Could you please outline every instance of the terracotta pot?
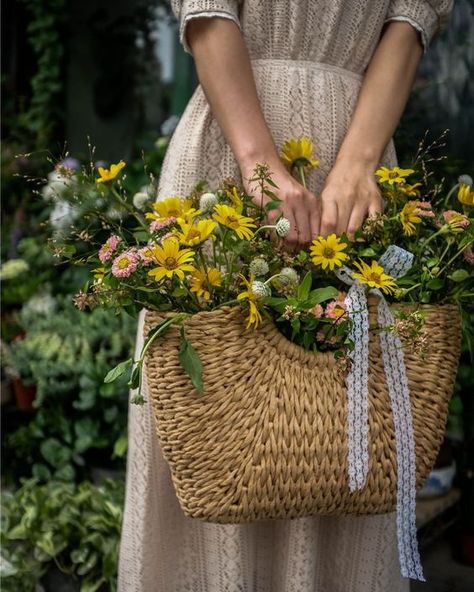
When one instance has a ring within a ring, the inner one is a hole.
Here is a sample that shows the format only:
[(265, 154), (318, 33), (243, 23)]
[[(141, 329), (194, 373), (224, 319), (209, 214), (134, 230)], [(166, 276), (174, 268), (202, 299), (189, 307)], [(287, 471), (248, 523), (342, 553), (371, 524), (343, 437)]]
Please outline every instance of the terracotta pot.
[(16, 403), (17, 408), (22, 411), (34, 411), (33, 403), (36, 395), (36, 387), (32, 385), (26, 385), (19, 379), (13, 379), (12, 384), (15, 397)]

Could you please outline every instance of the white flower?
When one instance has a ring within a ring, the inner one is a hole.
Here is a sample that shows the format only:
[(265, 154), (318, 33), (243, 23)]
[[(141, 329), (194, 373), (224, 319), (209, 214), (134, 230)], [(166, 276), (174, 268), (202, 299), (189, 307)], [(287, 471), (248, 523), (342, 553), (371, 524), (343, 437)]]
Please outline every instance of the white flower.
[(164, 136), (168, 136), (172, 134), (174, 131), (179, 121), (179, 116), (174, 114), (169, 117), (162, 123), (161, 128), (161, 132)]
[(473, 185), (473, 180), (471, 176), (466, 174), (465, 174), (458, 176), (458, 181), (460, 184), (464, 184), (469, 186), (471, 189)]
[(297, 284), (299, 281), (299, 276), (295, 269), (290, 267), (286, 267), (281, 270), (278, 278), (282, 284)]
[(0, 270), (0, 280), (6, 280), (13, 279), (26, 272), (29, 270), (29, 265), (26, 260), (20, 259), (10, 259), (1, 265)]
[(251, 285), (251, 289), (257, 298), (263, 298), (271, 295), (271, 291), (269, 287), (267, 285), (260, 281), (253, 281)]
[(262, 257), (257, 257), (250, 262), (249, 269), (251, 273), (255, 276), (264, 276), (269, 272), (269, 267), (266, 261)]
[(275, 229), (277, 233), (280, 237), (284, 237), (289, 233), (291, 225), (290, 224), (289, 220), (285, 218), (281, 218), (275, 225)]
[(144, 210), (147, 204), (149, 200), (149, 196), (147, 192), (140, 191), (136, 193), (135, 193), (133, 197), (133, 206), (139, 210)]
[(53, 171), (48, 174), (48, 183), (43, 187), (41, 192), (44, 199), (48, 201), (61, 197), (65, 192), (69, 188), (75, 183), (75, 177), (62, 175), (57, 171)]
[(33, 313), (36, 315), (46, 315), (56, 309), (57, 303), (56, 299), (52, 295), (48, 293), (41, 293), (32, 296), (25, 304), (22, 310), (28, 313)]
[(76, 215), (76, 211), (74, 207), (69, 203), (65, 201), (58, 201), (55, 205), (53, 209), (50, 214), (50, 222), (53, 227), (58, 230), (63, 230), (70, 226), (74, 219)]
[(200, 202), (199, 207), (202, 211), (206, 213), (212, 211), (213, 207), (217, 204), (217, 198), (215, 194), (210, 192), (208, 192), (203, 194), (200, 198)]

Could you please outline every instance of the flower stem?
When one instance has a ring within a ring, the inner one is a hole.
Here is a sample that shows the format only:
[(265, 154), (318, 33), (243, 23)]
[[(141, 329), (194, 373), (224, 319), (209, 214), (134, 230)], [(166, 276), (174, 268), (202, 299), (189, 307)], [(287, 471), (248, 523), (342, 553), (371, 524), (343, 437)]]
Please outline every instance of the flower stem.
[(304, 168), (303, 166), (298, 166), (298, 169), (300, 177), (301, 182), (304, 188), (307, 188), (306, 181), (305, 177)]

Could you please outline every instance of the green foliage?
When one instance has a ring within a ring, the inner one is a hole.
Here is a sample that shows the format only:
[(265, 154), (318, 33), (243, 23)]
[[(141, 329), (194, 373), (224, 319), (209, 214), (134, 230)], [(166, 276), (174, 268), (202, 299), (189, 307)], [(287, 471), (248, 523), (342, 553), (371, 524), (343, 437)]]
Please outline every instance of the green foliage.
[(30, 475), (29, 470), (40, 479), (56, 478), (66, 480), (74, 479), (78, 470), (86, 474), (89, 456), (100, 450), (109, 458), (119, 451), (124, 454), (123, 438), (126, 431), (128, 388), (125, 378), (112, 384), (104, 384), (104, 377), (116, 361), (128, 356), (132, 350), (135, 331), (135, 321), (123, 313), (116, 315), (111, 311), (97, 309), (89, 313), (80, 312), (67, 299), (60, 299), (57, 308), (34, 318), (26, 308), (20, 314), (20, 324), (26, 332), (26, 337), (11, 344), (8, 357), (12, 371), (26, 384), (36, 385), (36, 397), (34, 405), (37, 410), (31, 422), (5, 438), (5, 446), (9, 452), (7, 464), (16, 473)]
[(35, 139), (35, 148), (45, 148), (53, 141), (58, 125), (62, 119), (63, 110), (59, 99), (63, 90), (63, 67), (64, 46), (61, 36), (61, 28), (68, 13), (65, 0), (51, 0), (47, 2), (43, 0), (22, 0), (32, 17), (27, 30), (29, 41), (37, 58), (37, 70), (31, 81), (32, 91), (32, 97), (27, 111), (20, 115), (19, 125)]
[(41, 485), (36, 479), (24, 480), (20, 488), (14, 492), (2, 492), (2, 513), (1, 536), (3, 563), (1, 573), (3, 592), (34, 592), (37, 584), (50, 568), (57, 566), (62, 571), (81, 583), (81, 591), (103, 590), (116, 591), (118, 546), (120, 538), (124, 492), (122, 483), (108, 479), (98, 486), (86, 481), (78, 485), (54, 481)]

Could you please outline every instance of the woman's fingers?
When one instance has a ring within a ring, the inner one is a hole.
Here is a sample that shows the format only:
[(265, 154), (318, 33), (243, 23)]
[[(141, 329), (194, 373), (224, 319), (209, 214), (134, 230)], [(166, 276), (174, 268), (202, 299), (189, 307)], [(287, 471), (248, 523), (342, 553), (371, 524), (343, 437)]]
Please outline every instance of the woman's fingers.
[(331, 199), (322, 200), (322, 209), (320, 229), (320, 235), (325, 236), (336, 232), (338, 221), (338, 206), (336, 202)]
[(353, 209), (350, 216), (346, 231), (349, 239), (353, 240), (355, 233), (362, 225), (364, 221), (367, 214), (367, 208), (365, 207), (356, 205)]
[(311, 241), (318, 237), (320, 235), (321, 217), (321, 200), (315, 197), (311, 207), (310, 214)]

